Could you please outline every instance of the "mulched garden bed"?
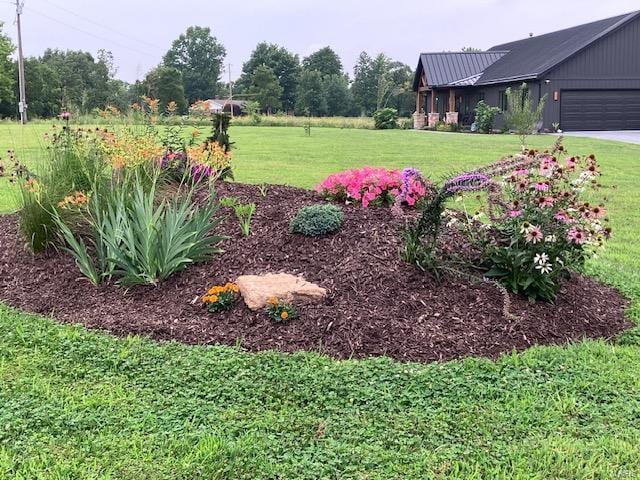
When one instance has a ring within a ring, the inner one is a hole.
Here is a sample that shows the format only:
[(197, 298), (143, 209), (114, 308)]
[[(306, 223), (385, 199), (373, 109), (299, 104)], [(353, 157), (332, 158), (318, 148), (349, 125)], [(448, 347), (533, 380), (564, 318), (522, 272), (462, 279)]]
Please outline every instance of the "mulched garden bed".
[[(222, 197), (232, 195), (257, 204), (250, 237), (242, 237), (234, 214), (225, 208), (220, 211), (226, 217), (218, 230), (232, 237), (223, 244), (225, 252), (206, 264), (195, 265), (157, 287), (123, 288), (108, 284), (96, 288), (83, 278), (69, 255), (53, 252), (35, 257), (22, 246), (15, 216), (0, 216), (0, 299), (9, 305), (40, 314), (53, 314), (58, 321), (80, 323), (90, 328), (107, 330), (117, 335), (140, 334), (160, 340), (176, 340), (193, 344), (239, 344), (247, 350), (317, 351), (339, 358), (386, 355), (402, 361), (434, 361), (473, 355), (490, 357), (538, 344), (560, 344), (584, 338), (611, 337), (633, 325), (623, 316), (627, 301), (616, 291), (580, 275), (565, 283), (556, 303), (528, 303), (525, 299), (512, 295), (511, 311), (521, 319), (511, 321), (502, 315), (502, 297), (495, 287), (451, 276), (439, 284), (398, 259), (399, 229), (405, 220), (393, 217), (388, 208), (344, 207), (345, 219), (342, 229), (334, 235), (314, 239), (288, 233), (289, 220), (301, 206), (320, 201), (313, 192), (290, 187), (269, 186), (266, 198), (261, 196), (257, 186), (224, 183), (217, 190)], [(300, 274), (330, 291), (323, 304), (300, 307), (300, 318), (285, 324), (273, 323), (263, 312), (251, 312), (241, 301), (229, 312), (214, 315), (203, 310), (197, 300), (209, 286), (234, 280), (239, 275), (273, 272)]]

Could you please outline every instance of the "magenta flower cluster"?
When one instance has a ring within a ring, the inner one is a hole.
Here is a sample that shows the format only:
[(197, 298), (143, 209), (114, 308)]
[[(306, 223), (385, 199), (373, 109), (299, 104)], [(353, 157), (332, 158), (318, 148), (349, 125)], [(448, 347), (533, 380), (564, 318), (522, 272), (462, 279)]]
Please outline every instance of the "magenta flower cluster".
[(349, 201), (360, 203), (364, 209), (370, 205), (389, 205), (400, 202), (412, 206), (427, 194), (427, 185), (431, 183), (424, 180), (419, 171), (410, 167), (402, 171), (371, 167), (364, 167), (360, 169), (349, 170), (330, 175), (316, 187), (316, 191), (329, 200), (342, 201)]
[(423, 177), (420, 171), (412, 167), (408, 167), (403, 170), (401, 174), (401, 186), (400, 191), (395, 200), (396, 205), (400, 205), (405, 204), (411, 207), (415, 206), (417, 202), (434, 192), (433, 184), (428, 180)]
[(214, 168), (210, 165), (198, 164), (194, 164), (191, 168), (191, 173), (192, 177), (195, 182), (200, 182), (200, 181), (209, 179), (214, 172)]

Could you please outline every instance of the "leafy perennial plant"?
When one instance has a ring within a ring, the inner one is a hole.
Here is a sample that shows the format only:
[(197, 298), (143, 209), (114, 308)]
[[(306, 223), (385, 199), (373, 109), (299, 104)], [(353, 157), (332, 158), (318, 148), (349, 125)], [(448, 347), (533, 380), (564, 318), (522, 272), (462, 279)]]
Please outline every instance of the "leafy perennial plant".
[(239, 288), (235, 283), (227, 283), (224, 285), (218, 285), (211, 287), (201, 299), (204, 307), (210, 312), (215, 313), (231, 309), (235, 302), (238, 300)]
[[(515, 293), (521, 293), (532, 299), (554, 300), (560, 286), (560, 279), (568, 277), (572, 271), (579, 270), (612, 233), (606, 222), (606, 210), (603, 204), (585, 199), (588, 190), (596, 190), (599, 186), (600, 169), (594, 156), (567, 156), (559, 140), (550, 152), (531, 151), (509, 157), (480, 169), (454, 177), (444, 182), (433, 198), (423, 207), (420, 219), (405, 231), (402, 258), (420, 268), (438, 274), (444, 269), (455, 271), (459, 266), (446, 265), (447, 259), (439, 244), (439, 235), (444, 219), (449, 227), (456, 224), (480, 253), (479, 264), (474, 263), (475, 259), (468, 259), (468, 267), (474, 270), (480, 269), (486, 278), (497, 280)], [(487, 192), (486, 206), (488, 223), (478, 224), (479, 214), (473, 217), (474, 224), (461, 227), (457, 217), (449, 215), (445, 209), (446, 200), (469, 192)], [(478, 235), (471, 229), (480, 230), (485, 234)], [(567, 157), (563, 160), (559, 159), (560, 154)]]

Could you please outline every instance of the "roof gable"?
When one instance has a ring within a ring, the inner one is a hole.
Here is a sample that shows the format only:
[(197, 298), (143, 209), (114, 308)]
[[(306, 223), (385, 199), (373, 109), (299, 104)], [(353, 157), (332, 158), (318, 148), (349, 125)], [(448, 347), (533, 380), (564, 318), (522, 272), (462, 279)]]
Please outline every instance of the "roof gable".
[(555, 66), (582, 50), (595, 41), (634, 19), (640, 17), (640, 10), (631, 13), (593, 22), (562, 30), (499, 45), (493, 47), (488, 51), (508, 51), (508, 53), (487, 67), (477, 83), (479, 85), (523, 80), (536, 78), (545, 73)]
[(417, 89), (419, 82), (419, 76), (423, 70), (426, 75), (428, 86), (440, 86), (453, 84), (455, 82), (464, 82), (461, 84), (474, 84), (467, 82), (472, 82), (477, 79), (482, 72), (490, 65), (502, 57), (507, 52), (494, 50), (486, 52), (456, 52), (422, 53), (420, 57), (420, 62), (414, 83), (414, 89)]

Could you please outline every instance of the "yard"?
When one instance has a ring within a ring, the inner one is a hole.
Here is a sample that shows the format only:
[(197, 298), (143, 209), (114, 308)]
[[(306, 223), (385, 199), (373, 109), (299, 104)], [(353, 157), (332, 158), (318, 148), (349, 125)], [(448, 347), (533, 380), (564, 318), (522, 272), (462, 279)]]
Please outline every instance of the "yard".
[[(0, 306), (0, 478), (318, 478), (635, 478), (640, 476), (640, 379), (640, 343), (636, 328), (612, 343), (591, 340), (564, 347), (535, 347), (519, 354), (507, 354), (495, 361), (474, 358), (436, 363), (403, 363), (384, 358), (339, 361), (312, 353), (247, 353), (238, 348), (189, 346), (176, 343), (160, 344), (136, 337), (119, 339)], [(315, 128), (307, 138), (302, 128), (237, 127), (230, 130), (236, 145), (234, 163), (237, 181), (311, 187), (332, 172), (365, 165), (392, 167), (416, 166), (433, 178), (488, 163), (518, 149), (517, 137)], [(589, 263), (590, 274), (618, 288), (635, 302), (628, 312), (631, 319), (640, 320), (640, 243), (636, 240), (640, 225), (640, 194), (637, 188), (639, 146), (571, 137), (564, 142), (569, 152), (597, 154), (606, 176), (608, 206), (615, 235), (599, 258)], [(22, 161), (31, 162), (46, 126), (0, 125), (0, 152), (12, 147)], [(0, 179), (0, 211), (12, 211), (15, 196), (4, 179)], [(553, 137), (532, 137), (534, 148), (552, 145)]]

